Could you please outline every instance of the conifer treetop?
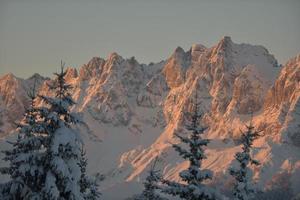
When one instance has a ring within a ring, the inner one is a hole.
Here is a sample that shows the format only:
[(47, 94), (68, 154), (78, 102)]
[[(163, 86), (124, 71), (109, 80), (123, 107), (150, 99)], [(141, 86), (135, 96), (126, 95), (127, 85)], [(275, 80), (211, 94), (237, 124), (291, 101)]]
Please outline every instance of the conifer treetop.
[(206, 156), (203, 147), (209, 143), (209, 139), (203, 139), (202, 136), (207, 128), (201, 125), (202, 114), (199, 110), (199, 105), (196, 91), (193, 107), (192, 113), (188, 114), (189, 121), (186, 125), (186, 129), (189, 131), (187, 136), (183, 136), (176, 133), (175, 136), (183, 143), (187, 144), (187, 148), (182, 147), (180, 144), (173, 144), (173, 148), (177, 151), (182, 158), (189, 161), (189, 167), (178, 174), (183, 182), (183, 183), (176, 182), (167, 180), (163, 180), (165, 186), (162, 190), (163, 192), (174, 196), (178, 196), (183, 199), (192, 200), (212, 200), (216, 199), (221, 196), (212, 188), (206, 185), (204, 181), (211, 179), (213, 174), (210, 170), (206, 169), (202, 169), (202, 160), (206, 158)]
[(234, 177), (235, 181), (233, 192), (233, 193), (235, 200), (249, 200), (254, 198), (257, 191), (252, 180), (250, 165), (256, 165), (256, 166), (260, 165), (259, 161), (254, 159), (251, 154), (251, 150), (254, 140), (261, 136), (260, 131), (255, 130), (255, 126), (254, 128), (252, 121), (252, 117), (249, 124), (250, 125), (245, 125), (246, 129), (246, 131), (241, 131), (242, 135), (241, 137), (242, 147), (242, 151), (235, 154), (235, 159), (239, 164), (240, 165), (236, 168), (233, 167), (229, 169), (230, 174)]

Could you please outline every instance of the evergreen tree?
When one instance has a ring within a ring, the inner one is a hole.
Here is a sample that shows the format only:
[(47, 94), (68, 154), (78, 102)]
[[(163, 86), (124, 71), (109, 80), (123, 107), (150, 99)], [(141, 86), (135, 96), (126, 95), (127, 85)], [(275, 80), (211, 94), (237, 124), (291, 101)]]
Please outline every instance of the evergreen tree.
[(38, 97), (47, 105), (43, 107), (36, 107), (35, 104), (36, 97), (35, 90), (28, 94), (31, 99), (31, 106), (27, 109), (23, 120), (18, 125), (18, 134), (17, 141), (12, 143), (14, 149), (5, 151), (4, 161), (9, 161), (9, 166), (0, 169), (1, 173), (10, 176), (11, 180), (4, 184), (0, 185), (0, 199), (11, 200), (21, 200), (25, 199), (36, 200), (42, 199), (47, 200), (66, 200), (97, 199), (99, 194), (96, 182), (93, 182), (85, 173), (87, 162), (85, 155), (80, 148), (82, 144), (78, 132), (74, 129), (74, 125), (80, 121), (75, 114), (70, 112), (70, 107), (75, 104), (69, 92), (71, 86), (65, 83), (65, 78), (66, 72), (64, 72), (62, 64), (61, 73), (55, 73), (56, 77), (53, 83), (48, 87), (55, 92), (55, 96), (51, 97), (39, 95)]
[(209, 139), (203, 139), (201, 136), (207, 128), (202, 126), (199, 123), (203, 115), (199, 111), (199, 105), (197, 102), (197, 92), (196, 94), (195, 101), (194, 106), (193, 104), (194, 109), (189, 118), (189, 122), (186, 126), (186, 128), (189, 132), (189, 136), (186, 137), (175, 134), (180, 140), (182, 142), (188, 145), (188, 150), (180, 146), (181, 145), (174, 144), (173, 147), (179, 154), (182, 158), (189, 161), (189, 165), (188, 169), (184, 170), (179, 173), (180, 178), (185, 183), (180, 183), (166, 180), (162, 181), (167, 185), (161, 190), (165, 193), (181, 197), (182, 199), (193, 200), (212, 200), (217, 198), (217, 194), (214, 190), (203, 183), (204, 181), (212, 178), (212, 171), (205, 169), (201, 169), (202, 160), (206, 158), (203, 147), (209, 143)]
[(63, 200), (71, 200), (84, 199), (84, 194), (80, 191), (81, 170), (78, 164), (81, 159), (81, 141), (78, 133), (75, 129), (74, 126), (79, 120), (74, 113), (70, 113), (70, 107), (75, 104), (69, 92), (71, 86), (65, 82), (65, 78), (66, 72), (64, 72), (62, 63), (61, 72), (55, 74), (56, 77), (52, 84), (49, 84), (49, 88), (55, 93), (55, 97), (39, 96), (47, 106), (40, 108), (41, 117), (46, 125), (46, 130), (48, 137), (45, 155), (46, 167), (46, 177), (45, 184), (43, 188), (43, 199), (56, 200), (58, 199)]
[(143, 183), (144, 185), (144, 190), (141, 195), (137, 195), (132, 199), (137, 200), (166, 200), (166, 198), (161, 197), (156, 191), (161, 188), (158, 185), (162, 178), (159, 170), (155, 170), (155, 166), (157, 161), (157, 158), (156, 158), (149, 172), (149, 174), (146, 178), (145, 182)]
[(243, 133), (241, 138), (242, 144), (242, 152), (239, 152), (235, 154), (235, 158), (238, 162), (240, 167), (236, 168), (231, 168), (229, 172), (234, 177), (235, 181), (235, 183), (233, 193), (235, 200), (249, 200), (254, 198), (256, 191), (252, 182), (252, 176), (251, 178), (252, 173), (250, 168), (247, 166), (252, 165), (259, 165), (258, 161), (253, 159), (251, 155), (251, 150), (253, 143), (253, 142), (256, 138), (260, 136), (258, 131), (255, 131), (253, 126), (251, 122), (250, 121), (250, 125), (246, 125), (247, 130)]
[(93, 179), (86, 174), (87, 160), (85, 154), (86, 154), (83, 147), (82, 146), (81, 153), (81, 158), (79, 163), (78, 164), (80, 168), (81, 172), (80, 182), (80, 191), (83, 195), (85, 200), (94, 200), (99, 199), (101, 194), (98, 190), (98, 186), (97, 179)]
[(0, 199), (6, 199), (10, 200), (19, 199), (41, 199), (41, 189), (45, 180), (44, 171), (44, 162), (43, 155), (45, 151), (44, 146), (46, 139), (44, 133), (42, 124), (39, 120), (39, 113), (35, 105), (36, 96), (35, 89), (35, 83), (32, 91), (28, 92), (31, 101), (29, 108), (26, 109), (24, 117), (18, 125), (17, 131), (18, 133), (16, 142), (11, 142), (13, 145), (13, 149), (4, 151), (5, 156), (4, 160), (9, 162), (9, 166), (0, 169), (1, 173), (4, 174), (9, 175), (11, 180), (6, 183), (1, 185)]

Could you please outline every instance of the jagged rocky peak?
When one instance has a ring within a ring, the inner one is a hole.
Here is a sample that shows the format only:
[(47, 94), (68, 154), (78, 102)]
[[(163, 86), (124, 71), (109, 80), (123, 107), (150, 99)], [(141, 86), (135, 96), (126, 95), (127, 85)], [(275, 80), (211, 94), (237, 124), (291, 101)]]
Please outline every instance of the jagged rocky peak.
[(182, 49), (179, 45), (175, 50), (172, 56), (173, 57), (177, 57), (175, 58), (179, 57), (183, 57), (185, 55), (185, 51), (183, 49), (183, 47)]
[(247, 44), (243, 43), (239, 44), (233, 42), (230, 37), (225, 36), (215, 47), (213, 47), (211, 59), (218, 64), (223, 66), (226, 71), (235, 71), (240, 72), (245, 66), (252, 65), (256, 67), (259, 73), (259, 75), (265, 79), (265, 82), (268, 82), (269, 86), (274, 82), (279, 72), (278, 63), (274, 56), (268, 52), (266, 48), (260, 45), (255, 45)]
[(253, 103), (254, 111), (262, 110), (264, 99), (268, 89), (274, 82), (280, 69), (281, 68), (275, 67), (277, 62), (273, 55), (269, 54), (264, 47), (256, 45), (244, 44), (237, 44), (232, 41), (230, 37), (224, 36), (217, 45), (207, 49), (201, 46), (199, 47), (201, 51), (198, 55), (194, 56), (195, 48), (192, 48), (192, 55), (193, 59), (192, 66), (187, 73), (187, 80), (194, 77), (203, 77), (206, 82), (213, 99), (211, 110), (215, 115), (219, 114), (222, 116), (225, 112), (229, 115), (242, 114), (247, 114), (250, 112), (249, 108)]
[(94, 67), (98, 66), (104, 61), (105, 61), (103, 58), (99, 57), (92, 57), (92, 58), (88, 63), (87, 65), (90, 66), (94, 66)]
[(24, 112), (24, 108), (26, 108), (28, 104), (27, 90), (28, 86), (26, 85), (24, 80), (16, 77), (11, 73), (5, 75), (0, 78), (0, 93), (1, 103), (4, 109), (0, 109), (5, 113), (6, 122), (4, 130), (8, 133), (14, 126), (15, 121), (20, 119), (20, 118)]
[(23, 87), (27, 89), (25, 90), (31, 90), (29, 89), (35, 88), (36, 91), (38, 91), (45, 81), (50, 80), (48, 77), (44, 77), (37, 73), (35, 73), (35, 74), (28, 78), (29, 79), (24, 80), (24, 83), (22, 83)]
[(198, 51), (202, 52), (206, 50), (208, 48), (204, 45), (200, 44), (193, 44), (191, 48), (192, 50), (192, 52), (200, 52)]
[(294, 65), (294, 66), (300, 63), (300, 54), (298, 54), (298, 55), (293, 58), (292, 58), (288, 61), (286, 65)]
[[(281, 138), (283, 141), (287, 141), (299, 147), (300, 145), (300, 137), (299, 133), (300, 121), (300, 61), (300, 54), (287, 62), (282, 69), (279, 75), (274, 84), (269, 91), (265, 99), (264, 110), (264, 115), (268, 120), (270, 124), (276, 124), (280, 127), (281, 131)], [(268, 116), (272, 116), (272, 118), (267, 118)]]
[(233, 43), (232, 42), (232, 40), (230, 36), (223, 36), (219, 43), (220, 44), (221, 43), (225, 45)]
[(185, 52), (181, 47), (177, 47), (174, 52), (171, 56), (167, 61), (163, 69), (163, 73), (165, 76), (169, 87), (172, 88), (180, 86), (181, 84), (185, 82), (185, 74), (187, 69), (190, 65), (191, 61), (191, 51)]
[(192, 59), (193, 62), (196, 63), (198, 62), (200, 56), (206, 53), (208, 49), (207, 48), (207, 47), (201, 44), (193, 44), (190, 50)]
[(83, 65), (80, 69), (79, 72), (79, 76), (81, 80), (85, 80), (89, 79), (93, 77), (99, 77), (101, 75), (103, 66), (105, 64), (105, 60), (103, 58), (97, 57), (93, 57), (88, 63)]
[(128, 59), (124, 59), (116, 53), (111, 53), (108, 57), (106, 61), (101, 65), (101, 72), (94, 82), (92, 82), (96, 84), (90, 84), (88, 91), (88, 96), (84, 103), (85, 107), (83, 109), (88, 111), (94, 119), (96, 119), (104, 123), (111, 123), (115, 125), (126, 125), (130, 122), (132, 113), (131, 108), (129, 97), (135, 99), (140, 90), (144, 85), (145, 80), (143, 79), (145, 75), (140, 64), (136, 61), (134, 57)]
[(135, 65), (139, 65), (139, 63), (133, 55), (132, 57), (130, 57), (129, 59), (125, 59), (130, 63), (128, 64)]
[(278, 78), (277, 79), (274, 84), (268, 92), (265, 103), (265, 107), (267, 108), (271, 108), (275, 106), (280, 106), (282, 103), (287, 102), (291, 103), (291, 102), (295, 101), (300, 92), (300, 84), (299, 86), (300, 78), (300, 53), (299, 55), (289, 60), (284, 66), (281, 71)]
[(124, 60), (122, 56), (121, 56), (117, 53), (115, 52), (113, 52), (109, 54), (107, 61), (110, 62), (119, 62)]
[[(125, 90), (127, 86), (131, 87), (134, 82), (142, 80), (144, 76), (142, 69), (142, 67), (134, 57), (133, 57), (126, 59), (119, 55), (115, 52), (114, 52), (110, 54), (109, 55), (103, 67), (103, 73), (101, 77), (101, 79), (108, 81), (108, 80), (112, 81), (116, 81), (116, 83), (122, 82), (120, 83), (124, 85)], [(114, 80), (117, 78), (119, 80)], [(128, 80), (128, 85), (127, 83)]]
[(300, 54), (298, 54), (298, 55), (290, 59), (285, 65), (285, 72), (283, 69), (282, 72), (284, 72), (286, 74), (291, 74), (292, 76), (292, 80), (297, 80), (295, 81), (299, 80), (299, 74), (298, 74), (300, 63)]
[(113, 52), (109, 54), (107, 59), (104, 65), (103, 66), (102, 72), (106, 74), (105, 76), (109, 75), (107, 74), (114, 71), (116, 71), (114, 72), (118, 71), (119, 67), (123, 62), (124, 61), (123, 57), (122, 57), (115, 52)]
[(224, 36), (220, 41), (217, 46), (218, 51), (224, 51), (228, 48), (230, 48), (233, 43), (231, 39), (232, 38), (228, 36)]
[(7, 73), (9, 74), (6, 74), (0, 78), (0, 99), (1, 97), (4, 103), (7, 107), (11, 107), (16, 103), (17, 97), (17, 91), (15, 91), (20, 89), (20, 85), (19, 80), (11, 73)]
[(66, 77), (65, 77), (67, 81), (71, 80), (78, 77), (78, 73), (76, 69), (71, 67), (67, 67), (65, 71), (66, 71)]
[(46, 79), (46, 78), (42, 76), (38, 73), (35, 73), (26, 80), (42, 80)]
[(20, 79), (16, 77), (16, 76), (11, 73), (8, 73), (1, 77), (0, 78), (0, 92), (2, 95), (3, 96), (7, 96), (8, 92), (9, 94), (14, 92), (20, 85)]
[[(0, 77), (0, 95), (2, 98), (7, 107), (13, 106), (15, 103), (16, 107), (22, 107), (26, 104), (28, 100), (27, 93), (33, 86), (35, 83), (35, 89), (38, 90), (40, 86), (44, 81), (48, 79), (49, 78), (45, 78), (39, 74), (36, 73), (27, 79), (25, 79), (19, 78), (12, 74), (11, 72), (1, 77)], [(23, 109), (24, 108), (20, 109), (22, 111)]]
[(11, 73), (8, 73), (6, 74), (1, 77), (0, 76), (0, 81), (7, 81), (16, 79), (16, 76), (15, 75)]
[(187, 63), (188, 64), (190, 63), (188, 62), (191, 56), (191, 51), (186, 51), (188, 52), (184, 51), (184, 49), (182, 47), (178, 46), (174, 51), (168, 60), (169, 61), (173, 61), (175, 63), (179, 63), (183, 65), (186, 65), (182, 67), (186, 67)]

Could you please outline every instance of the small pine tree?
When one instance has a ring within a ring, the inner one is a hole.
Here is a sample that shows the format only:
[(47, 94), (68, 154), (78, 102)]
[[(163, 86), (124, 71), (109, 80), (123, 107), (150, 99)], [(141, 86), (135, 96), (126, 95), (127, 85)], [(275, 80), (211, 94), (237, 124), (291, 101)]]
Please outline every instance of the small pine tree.
[(143, 183), (144, 185), (144, 190), (141, 195), (137, 195), (132, 199), (137, 200), (168, 200), (165, 198), (160, 196), (156, 191), (159, 189), (160, 189), (159, 183), (162, 179), (162, 177), (159, 170), (155, 170), (155, 166), (157, 162), (157, 158), (156, 158), (149, 172), (149, 174), (146, 178), (145, 182)]
[(9, 162), (9, 166), (0, 169), (1, 173), (10, 176), (11, 180), (1, 186), (0, 199), (41, 199), (41, 189), (45, 179), (44, 172), (44, 163), (43, 154), (45, 150), (44, 146), (46, 138), (42, 130), (42, 125), (38, 119), (39, 113), (35, 106), (36, 95), (35, 90), (35, 84), (32, 91), (27, 93), (31, 101), (29, 108), (25, 112), (24, 118), (18, 125), (17, 131), (18, 133), (16, 142), (12, 142), (13, 146), (13, 149), (4, 151), (5, 156), (4, 160)]
[(86, 154), (83, 147), (81, 149), (81, 158), (79, 163), (78, 164), (80, 168), (81, 172), (81, 175), (79, 183), (80, 185), (80, 192), (82, 193), (85, 200), (94, 200), (99, 199), (101, 194), (98, 190), (98, 184), (96, 179), (94, 180), (90, 177), (87, 176), (86, 171), (87, 163)]
[(189, 161), (189, 165), (188, 169), (181, 171), (179, 175), (184, 184), (176, 182), (166, 180), (162, 181), (167, 185), (162, 189), (162, 192), (175, 196), (178, 196), (183, 199), (192, 200), (211, 200), (216, 199), (217, 194), (214, 190), (203, 183), (204, 181), (212, 178), (212, 171), (205, 169), (201, 169), (202, 160), (206, 158), (203, 147), (209, 143), (209, 139), (203, 139), (201, 136), (207, 128), (200, 125), (199, 126), (199, 122), (202, 116), (202, 115), (199, 111), (197, 100), (197, 92), (196, 94), (193, 113), (191, 115), (190, 123), (186, 127), (188, 131), (191, 131), (188, 137), (181, 136), (177, 134), (176, 135), (180, 140), (182, 142), (188, 145), (188, 149), (185, 149), (178, 145), (174, 144), (173, 147), (179, 154), (182, 158)]
[(251, 171), (251, 170), (248, 166), (252, 164), (255, 165), (259, 165), (260, 163), (256, 160), (253, 159), (251, 155), (251, 150), (253, 143), (254, 140), (260, 136), (258, 131), (254, 131), (254, 127), (250, 121), (250, 125), (246, 125), (247, 130), (246, 131), (242, 133), (241, 142), (242, 140), (242, 152), (239, 152), (235, 154), (235, 158), (238, 162), (240, 167), (236, 168), (232, 168), (229, 170), (230, 174), (234, 177), (235, 181), (235, 183), (233, 193), (235, 200), (249, 200), (254, 198), (256, 191), (252, 182)]
[(52, 84), (49, 84), (49, 88), (55, 93), (55, 97), (39, 96), (47, 106), (40, 108), (41, 116), (45, 124), (46, 130), (48, 137), (46, 148), (45, 157), (47, 170), (45, 184), (43, 190), (43, 199), (49, 199), (53, 200), (60, 199), (70, 199), (75, 200), (84, 198), (84, 194), (80, 191), (81, 170), (79, 164), (81, 157), (81, 148), (80, 150), (81, 142), (78, 132), (72, 127), (79, 121), (75, 114), (70, 112), (70, 107), (75, 104), (69, 92), (71, 86), (65, 82), (65, 77), (66, 73), (63, 68), (63, 64), (62, 64), (60, 73), (55, 73), (56, 78)]

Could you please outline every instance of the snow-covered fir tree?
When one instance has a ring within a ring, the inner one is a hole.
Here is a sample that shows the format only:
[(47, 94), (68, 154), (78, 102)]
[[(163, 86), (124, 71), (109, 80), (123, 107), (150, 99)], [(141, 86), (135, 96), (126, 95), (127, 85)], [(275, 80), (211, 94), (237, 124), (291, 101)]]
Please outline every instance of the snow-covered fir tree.
[(242, 145), (242, 152), (239, 152), (235, 154), (235, 158), (236, 160), (239, 164), (237, 168), (230, 168), (230, 174), (234, 177), (235, 181), (234, 187), (233, 189), (233, 193), (235, 200), (249, 200), (254, 198), (255, 196), (256, 190), (253, 184), (252, 179), (252, 172), (250, 168), (249, 169), (249, 165), (259, 165), (258, 161), (252, 158), (251, 154), (251, 150), (253, 143), (253, 141), (259, 137), (259, 132), (254, 130), (254, 125), (253, 127), (252, 122), (250, 122), (250, 124), (245, 126), (247, 129), (244, 133), (243, 131), (241, 139)]
[(81, 158), (79, 163), (78, 164), (80, 168), (81, 172), (80, 182), (80, 191), (83, 195), (84, 199), (89, 200), (94, 200), (99, 199), (101, 194), (98, 190), (98, 186), (97, 179), (93, 179), (86, 174), (87, 160), (85, 154), (84, 148), (82, 146), (81, 151)]
[(60, 73), (55, 73), (56, 77), (52, 84), (49, 84), (49, 88), (55, 93), (55, 97), (39, 96), (47, 106), (40, 108), (43, 120), (46, 124), (46, 128), (48, 136), (48, 140), (46, 146), (46, 154), (45, 156), (47, 169), (46, 174), (45, 184), (43, 188), (43, 199), (64, 200), (80, 200), (86, 198), (80, 187), (81, 174), (81, 169), (79, 165), (81, 158), (81, 148), (82, 143), (80, 139), (79, 134), (74, 127), (74, 126), (79, 120), (76, 115), (70, 112), (70, 107), (75, 104), (69, 91), (72, 87), (66, 83), (65, 78), (66, 73), (63, 69), (63, 64)]
[(36, 98), (35, 87), (28, 94), (31, 100), (30, 105), (26, 110), (22, 121), (18, 125), (17, 131), (18, 133), (16, 142), (11, 142), (13, 145), (13, 149), (4, 151), (5, 156), (4, 160), (9, 162), (9, 166), (1, 168), (1, 173), (10, 176), (10, 180), (6, 183), (0, 186), (0, 199), (14, 200), (15, 199), (28, 199), (33, 200), (42, 199), (41, 191), (45, 180), (45, 163), (44, 154), (45, 150), (44, 146), (46, 141), (46, 135), (44, 134), (43, 125), (39, 119), (39, 113), (35, 105)]
[(153, 165), (152, 165), (148, 175), (146, 178), (146, 179), (143, 184), (144, 185), (144, 189), (142, 193), (133, 197), (132, 200), (167, 200), (166, 198), (162, 197), (161, 196), (158, 192), (158, 191), (160, 188), (159, 183), (161, 182), (162, 178), (161, 173), (160, 175), (160, 170), (155, 170), (155, 168), (158, 158), (155, 158)]
[(181, 171), (179, 175), (183, 183), (166, 180), (163, 181), (165, 185), (162, 189), (162, 192), (175, 196), (178, 196), (183, 199), (192, 200), (213, 200), (219, 197), (215, 190), (204, 184), (203, 182), (212, 178), (212, 172), (207, 169), (201, 169), (202, 165), (202, 160), (206, 158), (203, 146), (207, 146), (209, 139), (203, 139), (201, 136), (207, 128), (203, 126), (200, 123), (202, 116), (201, 112), (199, 110), (199, 104), (197, 101), (197, 92), (194, 99), (193, 110), (191, 114), (190, 112), (188, 123), (186, 126), (186, 128), (189, 132), (187, 137), (176, 134), (180, 141), (186, 144), (188, 147), (187, 149), (180, 146), (181, 145), (174, 144), (173, 147), (179, 154), (182, 158), (189, 161), (189, 165), (188, 169)]

